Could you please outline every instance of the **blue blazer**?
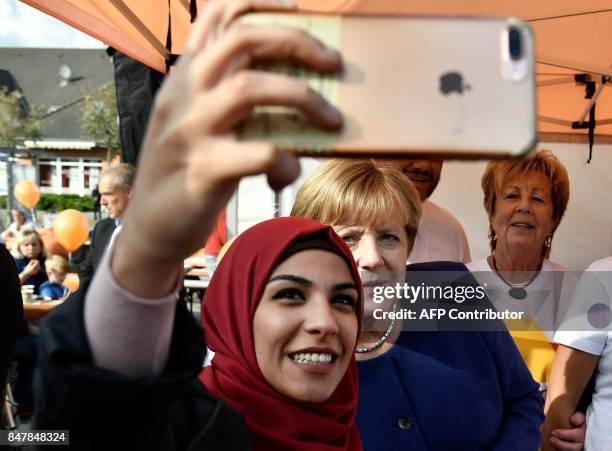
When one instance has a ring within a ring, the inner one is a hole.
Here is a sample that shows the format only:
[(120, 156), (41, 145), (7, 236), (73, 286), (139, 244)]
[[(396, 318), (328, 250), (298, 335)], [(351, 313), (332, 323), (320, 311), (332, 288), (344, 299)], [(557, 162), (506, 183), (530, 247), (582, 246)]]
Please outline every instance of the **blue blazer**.
[[(359, 362), (360, 389), (357, 422), (365, 450), (422, 450), (441, 451), (464, 450), (468, 451), (489, 450), (537, 450), (541, 443), (540, 427), (543, 420), (543, 400), (537, 383), (533, 380), (512, 339), (507, 331), (464, 331), (456, 332), (434, 331), (403, 331), (391, 350), (378, 357)], [(464, 264), (446, 262), (436, 262), (408, 266), (407, 271), (468, 271)]]

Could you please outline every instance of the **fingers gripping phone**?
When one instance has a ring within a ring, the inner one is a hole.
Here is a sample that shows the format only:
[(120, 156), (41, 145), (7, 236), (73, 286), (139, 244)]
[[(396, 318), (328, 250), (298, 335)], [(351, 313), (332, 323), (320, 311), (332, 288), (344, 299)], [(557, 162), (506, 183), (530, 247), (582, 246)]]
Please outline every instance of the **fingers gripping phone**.
[(266, 140), (301, 155), (340, 157), (413, 157), (417, 155), (438, 156), (442, 158), (502, 158), (521, 155), (532, 149), (536, 144), (534, 68), (531, 31), (526, 23), (514, 18), (448, 18), (377, 16), (332, 16), (277, 13), (273, 14), (255, 13), (243, 17), (243, 22), (260, 25), (279, 24), (304, 29), (326, 44), (339, 50), (343, 57), (343, 70), (341, 74), (322, 75), (292, 63), (260, 63), (256, 69), (280, 72), (303, 79), (343, 112), (344, 126), (340, 132), (325, 132), (310, 126), (296, 109), (281, 107), (258, 107), (240, 127), (239, 136), (244, 140)]

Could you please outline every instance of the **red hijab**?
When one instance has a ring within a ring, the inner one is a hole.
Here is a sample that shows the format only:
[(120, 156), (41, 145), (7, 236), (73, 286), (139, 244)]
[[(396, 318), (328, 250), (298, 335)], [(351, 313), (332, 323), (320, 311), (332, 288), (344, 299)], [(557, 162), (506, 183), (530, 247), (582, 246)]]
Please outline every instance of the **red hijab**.
[[(253, 450), (335, 450), (361, 450), (361, 444), (355, 423), (358, 394), (358, 375), (354, 355), (351, 360), (346, 373), (331, 397), (323, 403), (305, 403), (291, 399), (272, 388), (261, 373), (256, 359), (253, 336), (253, 317), (269, 278), (283, 253), (296, 239), (314, 234), (326, 236), (350, 264), (353, 278), (361, 294), (360, 279), (350, 251), (330, 227), (308, 219), (299, 217), (287, 217), (266, 221), (251, 228), (239, 236), (222, 259), (208, 288), (203, 302), (202, 323), (206, 333), (207, 345), (216, 353), (211, 365), (200, 372), (200, 378), (210, 392), (227, 402), (242, 413), (246, 421)], [(356, 310), (359, 324), (361, 319), (362, 301), (360, 293)]]

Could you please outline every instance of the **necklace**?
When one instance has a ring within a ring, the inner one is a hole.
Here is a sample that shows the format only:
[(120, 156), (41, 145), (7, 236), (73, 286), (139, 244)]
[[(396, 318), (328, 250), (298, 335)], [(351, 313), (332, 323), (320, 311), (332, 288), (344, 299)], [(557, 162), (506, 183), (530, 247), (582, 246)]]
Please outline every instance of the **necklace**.
[(527, 292), (525, 288), (531, 284), (537, 277), (541, 271), (543, 262), (541, 260), (537, 270), (533, 277), (527, 282), (522, 284), (513, 284), (509, 282), (503, 277), (498, 269), (496, 264), (496, 260), (494, 254), (491, 255), (494, 269), (499, 278), (509, 287), (508, 293), (512, 298), (521, 300), (527, 298)]
[(387, 328), (382, 336), (371, 345), (363, 348), (357, 347), (355, 351), (357, 353), (366, 353), (374, 350), (378, 348), (386, 341), (393, 329), (395, 325), (396, 321), (396, 317), (395, 315), (397, 307), (397, 303), (394, 303), (392, 310), (393, 314), (389, 320)]

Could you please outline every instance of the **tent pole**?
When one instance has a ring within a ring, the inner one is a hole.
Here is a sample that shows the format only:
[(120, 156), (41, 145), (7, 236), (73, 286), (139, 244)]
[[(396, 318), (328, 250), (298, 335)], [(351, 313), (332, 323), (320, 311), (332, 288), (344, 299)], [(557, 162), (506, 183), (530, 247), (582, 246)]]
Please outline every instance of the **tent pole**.
[(583, 112), (578, 121), (579, 123), (583, 123), (590, 112), (597, 99), (605, 86), (604, 84), (599, 84), (601, 85), (598, 85), (594, 93), (590, 99), (589, 102), (585, 108), (584, 112)]
[(571, 121), (556, 118), (552, 117), (538, 115), (536, 120), (540, 121), (559, 125), (571, 127), (573, 122)]
[(228, 240), (238, 235), (238, 195), (239, 187), (237, 187), (230, 199), (227, 205), (226, 214), (226, 232)]
[(122, 0), (109, 0), (123, 15), (142, 35), (166, 60), (170, 57), (170, 52), (166, 48), (147, 27)]
[(562, 84), (574, 84), (575, 80), (573, 74), (569, 75), (565, 76), (567, 77), (544, 80), (541, 80), (536, 82), (536, 87), (550, 86), (554, 86)]

